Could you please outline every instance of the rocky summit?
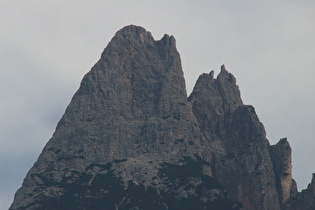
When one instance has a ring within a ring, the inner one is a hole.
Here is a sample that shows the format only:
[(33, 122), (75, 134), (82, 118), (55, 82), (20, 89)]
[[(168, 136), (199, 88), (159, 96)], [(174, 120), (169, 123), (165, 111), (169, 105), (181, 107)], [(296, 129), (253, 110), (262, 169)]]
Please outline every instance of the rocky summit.
[(141, 27), (131, 25), (123, 28), (117, 32), (103, 52), (100, 59), (84, 77), (78, 90), (75, 94), (58, 124), (54, 133), (37, 160), (26, 176), (22, 186), (16, 193), (15, 198), (9, 210), (24, 209), (61, 209), (144, 210), (205, 210), (240, 210), (308, 210), (315, 209), (315, 178), (306, 190), (297, 193), (296, 184), (292, 177), (291, 149), (287, 139), (282, 139), (275, 145), (271, 146), (266, 138), (264, 127), (257, 116), (254, 107), (243, 104), (235, 78), (223, 65), (216, 79), (212, 71), (199, 77), (191, 95), (187, 97), (180, 56), (176, 48), (176, 42), (173, 36), (165, 35), (161, 40), (155, 41), (150, 33)]

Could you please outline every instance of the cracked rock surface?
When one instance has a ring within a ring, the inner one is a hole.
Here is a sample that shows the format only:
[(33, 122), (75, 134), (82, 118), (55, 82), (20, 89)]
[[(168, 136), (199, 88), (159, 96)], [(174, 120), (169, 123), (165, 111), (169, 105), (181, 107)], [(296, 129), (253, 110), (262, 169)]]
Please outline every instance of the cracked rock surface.
[(314, 203), (314, 180), (306, 191), (298, 193), (292, 176), (291, 149), (286, 139), (282, 139), (278, 144), (270, 146), (263, 126), (255, 112), (254, 107), (243, 104), (235, 77), (222, 66), (219, 75), (215, 79), (212, 72), (200, 76), (191, 95), (187, 97), (181, 62), (174, 37), (166, 35), (160, 40), (154, 40), (150, 32), (139, 26), (130, 25), (123, 28), (117, 32), (103, 52), (100, 59), (84, 77), (78, 90), (75, 94), (58, 124), (54, 133), (37, 160), (26, 176), (22, 186), (16, 193), (14, 201), (10, 209), (139, 209), (166, 209), (170, 210), (187, 209), (245, 209), (251, 210), (310, 209)]

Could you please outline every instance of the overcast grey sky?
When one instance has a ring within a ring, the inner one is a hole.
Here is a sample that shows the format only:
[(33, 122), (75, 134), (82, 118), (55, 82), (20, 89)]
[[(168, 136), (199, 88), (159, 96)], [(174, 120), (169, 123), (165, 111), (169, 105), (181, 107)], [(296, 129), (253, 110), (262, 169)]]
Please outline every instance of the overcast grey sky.
[(195, 0), (161, 0), (157, 1), (135, 0), (52, 1), (34, 0), (22, 1), (0, 0), (0, 95), (1, 99), (0, 108), (0, 209), (7, 209), (12, 201), (15, 191), (20, 187), (27, 172), (36, 160), (42, 149), (52, 135), (56, 126), (72, 96), (78, 88), (81, 80), (99, 58), (101, 53), (117, 30), (129, 24), (142, 26), (152, 33), (155, 39), (161, 39), (165, 33), (174, 36), (177, 41), (177, 48), (181, 56), (188, 94), (190, 93), (196, 80), (200, 74), (214, 70), (217, 75), (222, 64), (236, 77), (244, 103), (253, 105), (267, 132), (267, 137), (272, 145), (283, 137), (287, 137), (293, 150), (293, 176), (297, 181), (299, 189), (305, 188), (315, 170), (315, 127), (315, 81), (315, 1), (293, 0), (280, 1), (220, 0), (209, 1)]

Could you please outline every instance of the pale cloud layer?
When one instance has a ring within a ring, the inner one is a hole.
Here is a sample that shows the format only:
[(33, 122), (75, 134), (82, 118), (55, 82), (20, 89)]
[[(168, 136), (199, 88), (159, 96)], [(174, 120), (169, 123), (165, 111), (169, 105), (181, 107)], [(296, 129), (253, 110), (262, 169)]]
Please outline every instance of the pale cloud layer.
[(164, 0), (156, 1), (133, 0), (123, 1), (74, 1), (42, 1), (38, 0), (18, 1), (1, 0), (0, 5), (0, 97), (0, 209), (7, 209), (12, 201), (14, 194), (28, 171), (51, 136), (68, 103), (78, 87), (82, 78), (99, 58), (101, 53), (117, 30), (126, 25), (133, 24), (142, 26), (151, 32), (155, 39), (160, 39), (165, 33), (176, 36), (178, 50), (181, 55), (188, 93), (190, 93), (196, 80), (201, 73), (209, 72), (213, 69), (218, 74), (221, 65), (225, 64), (228, 70), (235, 76), (240, 87), (244, 103), (253, 105), (266, 129), (268, 138), (273, 145), (282, 137), (287, 137), (293, 150), (293, 174), (298, 183), (299, 189), (305, 188), (315, 170), (315, 155), (313, 151), (315, 147), (314, 129), (315, 121), (315, 81), (315, 1), (252, 1), (244, 0), (236, 1), (228, 0), (206, 1), (181, 0), (169, 1)]

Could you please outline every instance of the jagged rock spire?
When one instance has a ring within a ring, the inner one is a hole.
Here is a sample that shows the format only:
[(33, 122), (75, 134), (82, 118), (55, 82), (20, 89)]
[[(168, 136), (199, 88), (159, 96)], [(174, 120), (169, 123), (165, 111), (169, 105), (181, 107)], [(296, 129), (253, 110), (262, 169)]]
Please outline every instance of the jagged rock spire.
[(295, 183), (291, 175), (291, 149), (286, 139), (282, 139), (277, 145), (270, 146), (266, 136), (264, 128), (252, 106), (243, 104), (235, 77), (222, 65), (218, 76), (214, 79), (214, 71), (199, 77), (191, 95), (187, 98), (182, 68), (174, 37), (165, 34), (161, 40), (155, 41), (150, 32), (139, 26), (130, 25), (123, 28), (117, 32), (103, 52), (100, 59), (84, 77), (78, 90), (73, 97), (54, 133), (25, 179), (22, 186), (17, 192), (10, 210), (21, 209), (165, 209), (173, 210), (182, 209), (223, 209), (230, 210), (245, 209), (266, 210), (294, 209), (305, 210), (314, 209), (315, 174), (307, 190), (297, 194)]
[(239, 88), (233, 75), (227, 71), (224, 65), (221, 66), (221, 71), (217, 77), (217, 79), (213, 78), (214, 73), (212, 70), (209, 74), (203, 73), (205, 74), (200, 75), (192, 92), (188, 99), (193, 105), (193, 110), (194, 114), (197, 119), (202, 130), (206, 130), (209, 131), (212, 137), (215, 138), (215, 133), (222, 134), (219, 130), (225, 125), (223, 121), (225, 115), (229, 115), (236, 109), (243, 104), (240, 94)]
[(292, 178), (292, 167), (291, 152), (291, 148), (286, 138), (283, 138), (275, 145), (270, 146), (270, 152), (273, 164), (276, 177), (276, 183), (280, 201), (283, 206), (285, 202), (289, 200), (292, 195), (292, 193), (296, 194), (297, 193), (295, 188), (296, 188), (294, 180)]
[(264, 128), (260, 122), (252, 106), (243, 105), (235, 77), (227, 71), (223, 64), (221, 70), (216, 80), (212, 77), (213, 73), (201, 75), (198, 80), (194, 89), (188, 99), (192, 104), (193, 108), (193, 112), (198, 122), (199, 127), (210, 143), (213, 149), (211, 155), (205, 158), (212, 164), (212, 176), (217, 179), (226, 186), (232, 199), (240, 201), (243, 205), (245, 209), (280, 209), (278, 194), (275, 184), (275, 177), (273, 171), (273, 167), (268, 148), (269, 144), (267, 140)]
[[(65, 205), (64, 199), (69, 195), (77, 207), (85, 196), (69, 192), (68, 182), (74, 182), (78, 189), (84, 189), (86, 185), (90, 191), (110, 200), (111, 194), (106, 197), (103, 192), (94, 190), (93, 179), (101, 174), (109, 171), (110, 165), (113, 161), (120, 161), (119, 164), (115, 162), (115, 172), (125, 175), (121, 177), (117, 175), (126, 186), (129, 181), (146, 185), (152, 185), (153, 177), (158, 176), (158, 169), (163, 162), (171, 163), (180, 161), (184, 157), (194, 157), (200, 153), (202, 138), (186, 94), (185, 83), (181, 66), (180, 56), (177, 51), (174, 37), (166, 35), (159, 41), (155, 41), (150, 33), (141, 27), (130, 25), (118, 31), (103, 52), (100, 59), (84, 77), (78, 90), (73, 97), (62, 118), (59, 122), (55, 132), (43, 150), (40, 156), (25, 178), (23, 185), (17, 192), (11, 209), (26, 209), (47, 208), (43, 203), (55, 202), (57, 206)], [(122, 187), (117, 183), (117, 190)], [(99, 202), (95, 198), (93, 202)]]

